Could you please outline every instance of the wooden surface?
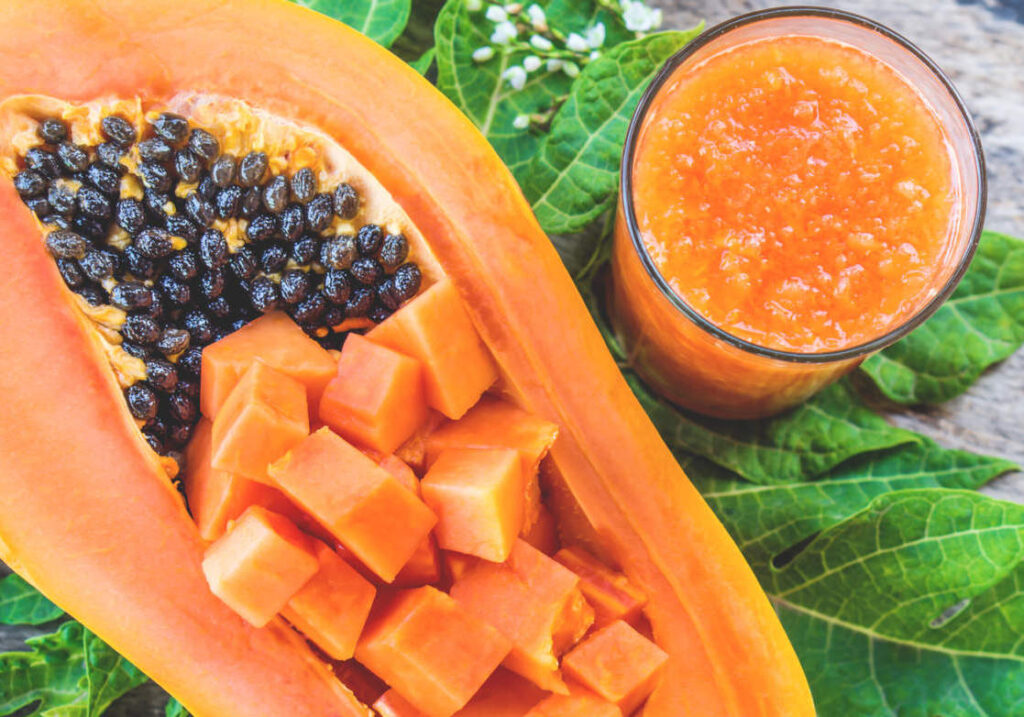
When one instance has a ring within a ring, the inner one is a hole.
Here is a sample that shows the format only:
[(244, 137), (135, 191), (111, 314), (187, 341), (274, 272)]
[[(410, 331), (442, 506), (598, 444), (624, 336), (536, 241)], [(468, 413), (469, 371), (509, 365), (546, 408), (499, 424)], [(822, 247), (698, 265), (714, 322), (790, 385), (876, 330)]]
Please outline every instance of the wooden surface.
[[(920, 45), (952, 78), (967, 101), (981, 131), (987, 155), (989, 175), (988, 228), (1024, 237), (1024, 0), (848, 0), (841, 8), (875, 18)], [(901, 410), (890, 415), (894, 423), (931, 436), (944, 445), (997, 455), (1024, 465), (1024, 351), (986, 373), (968, 393), (938, 408)], [(756, 0), (653, 0), (651, 4), (666, 9), (666, 28), (685, 28), (704, 18), (711, 25), (738, 14), (778, 4)], [(106, 713), (111, 717), (155, 717), (162, 714), (166, 696), (152, 684), (125, 696)], [(999, 497), (1024, 502), (1024, 472), (1000, 479), (984, 490)], [(0, 651), (22, 648), (22, 639), (38, 632), (19, 628), (0, 628)]]

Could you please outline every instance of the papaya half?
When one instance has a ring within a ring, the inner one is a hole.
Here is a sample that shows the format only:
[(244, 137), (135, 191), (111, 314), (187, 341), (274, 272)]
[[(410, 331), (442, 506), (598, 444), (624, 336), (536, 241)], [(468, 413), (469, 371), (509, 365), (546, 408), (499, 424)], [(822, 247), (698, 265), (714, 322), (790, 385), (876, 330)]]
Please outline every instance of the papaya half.
[[(643, 711), (647, 715), (812, 715), (814, 711), (806, 679), (772, 607), (731, 539), (694, 489), (623, 380), (575, 287), (508, 171), (486, 141), (443, 95), (389, 52), (339, 23), (282, 0), (178, 0), (172, 4), (147, 0), (37, 0), (0, 6), (0, 101), (36, 96), (69, 103), (131, 101), (158, 108), (184, 93), (235, 99), (297, 126), (314, 128), (346, 150), (393, 197), (426, 242), (432, 270), (450, 278), (499, 367), (503, 393), (520, 407), (561, 427), (548, 459), (563, 499), (553, 506), (566, 544), (586, 538), (648, 595), (647, 616), (656, 642), (670, 656), (663, 676)], [(38, 223), (6, 176), (0, 179), (0, 236), (5, 264), (0, 276), (0, 454), (0, 558), (132, 661), (200, 717), (363, 715), (370, 713), (299, 636), (280, 623), (254, 629), (211, 594), (200, 568), (204, 545), (161, 459), (142, 438), (104, 346), (46, 251)]]

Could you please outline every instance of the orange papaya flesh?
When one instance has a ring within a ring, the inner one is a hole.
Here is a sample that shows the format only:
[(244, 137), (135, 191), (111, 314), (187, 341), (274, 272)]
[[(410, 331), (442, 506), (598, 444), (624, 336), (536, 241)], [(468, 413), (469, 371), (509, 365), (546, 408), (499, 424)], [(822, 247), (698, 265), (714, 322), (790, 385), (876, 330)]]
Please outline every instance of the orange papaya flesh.
[(197, 424), (185, 453), (187, 467), (182, 478), (189, 507), (202, 539), (208, 541), (216, 540), (226, 531), (228, 523), (236, 519), (251, 505), (259, 505), (272, 512), (281, 514), (304, 529), (308, 528), (305, 515), (279, 491), (271, 486), (244, 478), (235, 474), (214, 469), (210, 463), (211, 455), (212, 423), (203, 417)]
[(376, 609), (356, 648), (356, 659), (382, 679), (429, 717), (450, 717), (464, 707), (499, 665), (509, 651), (509, 641), (495, 629), (464, 609), (447, 595), (429, 585), (412, 590), (401, 591)]
[(283, 312), (273, 312), (255, 320), (238, 330), (204, 348), (202, 356), (202, 380), (200, 386), (200, 408), (204, 415), (211, 419), (215, 417), (242, 376), (256, 359), (302, 383), (307, 392), (307, 401), (311, 415), (315, 415), (319, 397), (336, 371), (336, 362), (325, 349), (303, 332), (301, 328)]
[(334, 660), (347, 660), (353, 656), (356, 643), (370, 612), (376, 593), (374, 586), (323, 543), (317, 543), (315, 550), (319, 566), (318, 572), (293, 595), (281, 611), (281, 615)]
[(542, 503), (538, 477), (539, 463), (550, 448), (558, 433), (557, 425), (536, 417), (501, 399), (485, 396), (460, 419), (440, 426), (425, 438), (427, 466), (431, 465), (444, 449), (456, 447), (477, 448), (504, 447), (518, 451), (522, 458), (525, 481), (525, 503), (523, 525), (524, 532), (530, 532), (540, 517)]
[(554, 554), (559, 548), (558, 526), (553, 513), (541, 502), (532, 525), (521, 533), (522, 539), (538, 550), (549, 555)]
[[(813, 715), (809, 691), (791, 648), (747, 566), (676, 464), (624, 384), (566, 275), (511, 179), (483, 138), (418, 76), (375, 45), (314, 15), (274, 0), (209, 6), (196, 0), (183, 0), (154, 13), (148, 3), (111, 0), (100, 13), (91, 2), (41, 0), (0, 6), (0, 98), (32, 92), (77, 100), (116, 95), (162, 102), (193, 88), (234, 96), (324, 130), (343, 144), (383, 181), (423, 231), (503, 371), (503, 383), (516, 404), (567, 429), (551, 455), (579, 512), (606, 554), (651, 598), (647, 609), (657, 640), (671, 655), (664, 678), (646, 705), (646, 714)], [(4, 395), (0, 489), (19, 510), (0, 512), (0, 549), (7, 561), (178, 696), (197, 714), (229, 715), (365, 713), (288, 632), (269, 627), (255, 632), (201, 588), (199, 536), (120, 403), (120, 393), (87, 326), (69, 309), (63, 288), (39, 245), (38, 229), (7, 182), (0, 182), (5, 247), (17, 261), (18, 287), (0, 284), (1, 339), (19, 352), (0, 380)], [(265, 41), (266, 51), (224, 77), (210, 74), (230, 37)], [(73, 461), (55, 464), (53, 456), (68, 454), (68, 436), (46, 440), (51, 416), (30, 417), (38, 404), (61, 406), (62, 418), (80, 427)], [(112, 504), (135, 506), (138, 519), (121, 518), (115, 534), (77, 526), (100, 523)], [(75, 48), (75, 63), (34, 53), (44, 27), (51, 46)], [(414, 146), (402, 111), (412, 96), (420, 109)], [(350, 103), (369, 87), (390, 89), (374, 103)], [(307, 56), (311, 48), (331, 48), (314, 62), (296, 67), (288, 58)], [(73, 514), (58, 509), (72, 490), (76, 497)], [(28, 286), (40, 300), (28, 308), (20, 298)], [(19, 449), (28, 444), (47, 458), (39, 463)], [(112, 51), (121, 56), (116, 74), (107, 71)], [(556, 510), (567, 545), (574, 539)], [(451, 162), (453, 136), (459, 137), (457, 162)], [(286, 25), (296, 31), (285, 36), (270, 29)], [(45, 347), (23, 340), (42, 333)], [(59, 362), (51, 350), (54, 340), (62, 346)], [(587, 356), (587, 372), (579, 372), (579, 356)], [(624, 486), (622, 475), (640, 476)]]
[(393, 689), (390, 689), (379, 698), (372, 705), (376, 713), (381, 717), (425, 717), (424, 713), (419, 710)]
[(438, 517), (435, 533), (439, 546), (443, 549), (474, 555), (495, 562), (502, 562), (508, 558), (523, 521), (523, 478), (519, 456), (515, 451), (504, 449), (464, 449), (454, 448), (443, 452), (427, 473), (420, 485), (424, 501)]
[[(431, 533), (421, 542), (412, 556), (402, 568), (392, 583), (397, 587), (417, 587), (423, 585), (437, 583), (441, 577), (441, 568), (439, 552), (435, 537)], [(420, 482), (410, 467), (395, 455), (389, 455), (378, 461), (379, 466), (387, 471), (404, 487), (418, 497), (421, 497)]]
[(422, 476), (425, 472), (427, 467), (426, 454), (426, 438), (445, 420), (444, 415), (431, 409), (425, 421), (415, 433), (402, 445), (393, 454), (408, 465), (417, 475)]
[(595, 614), (594, 626), (599, 628), (619, 620), (629, 623), (638, 619), (647, 600), (646, 596), (623, 575), (612, 570), (580, 547), (569, 547), (561, 550), (553, 555), (554, 559), (578, 575), (581, 579), (580, 588), (588, 603), (593, 607)]
[(469, 703), (457, 713), (455, 717), (521, 717), (548, 694), (528, 680), (500, 666), (484, 684)]
[(299, 382), (258, 360), (247, 369), (213, 420), (211, 439), (211, 464), (214, 469), (235, 473), (251, 480), (268, 483), (267, 467), (309, 434), (309, 428), (305, 389)]
[(570, 685), (570, 695), (550, 695), (535, 705), (523, 717), (623, 717), (623, 712), (618, 706), (590, 692), (575, 685)]
[(554, 644), (566, 634), (582, 635), (594, 617), (582, 605), (577, 576), (547, 556), (520, 540), (515, 545), (507, 563), (497, 564), (481, 560), (476, 562), (455, 579), (449, 594), (470, 612), (494, 626), (512, 642), (512, 650), (504, 663), (507, 668), (530, 680), (543, 689), (564, 694), (567, 689), (560, 675), (557, 649), (566, 646)]
[(327, 428), (322, 428), (305, 439), (269, 468), (269, 476), (283, 492), (310, 514), (365, 565), (385, 582), (391, 582), (433, 528), (436, 518), (426, 506), (376, 463)]
[(419, 361), (373, 343), (356, 333), (345, 339), (336, 374), (327, 385), (320, 398), (318, 414), (321, 421), (346, 440), (387, 454), (391, 453), (411, 437), (427, 417), (427, 407), (423, 391), (422, 367)]
[(641, 705), (653, 689), (669, 656), (654, 643), (643, 636), (623, 621), (617, 621), (597, 631), (588, 637), (564, 657), (562, 663), (565, 674), (620, 708), (624, 714), (630, 714)]
[(369, 332), (366, 336), (372, 341), (420, 360), (424, 366), (426, 395), (429, 405), (449, 418), (460, 419), (479, 399), (486, 389), (494, 383), (498, 375), (494, 359), (482, 342), (454, 286), (448, 281), (441, 281), (426, 290)]
[(283, 608), (288, 601), (317, 571), (319, 566), (312, 541), (285, 518), (253, 505), (246, 510), (227, 532), (207, 549), (202, 565), (212, 592), (254, 626), (263, 627)]

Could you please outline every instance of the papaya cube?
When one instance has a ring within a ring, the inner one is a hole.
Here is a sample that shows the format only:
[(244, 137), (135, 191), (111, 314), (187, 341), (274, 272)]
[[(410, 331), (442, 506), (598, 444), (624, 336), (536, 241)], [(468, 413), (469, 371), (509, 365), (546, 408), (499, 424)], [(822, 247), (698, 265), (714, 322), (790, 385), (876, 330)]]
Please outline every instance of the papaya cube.
[(524, 717), (622, 717), (623, 713), (618, 706), (588, 691), (575, 687), (566, 695), (550, 695), (534, 706)]
[(333, 659), (346, 660), (353, 656), (356, 644), (368, 617), (376, 594), (376, 588), (327, 546), (317, 541), (316, 548), (319, 570), (302, 588), (291, 597), (282, 611), (282, 616)]
[(306, 389), (308, 406), (315, 410), (320, 394), (336, 372), (336, 360), (284, 313), (274, 312), (261, 317), (203, 349), (200, 406), (202, 413), (209, 418), (215, 418), (234, 387), (251, 364), (257, 359), (300, 382)]
[(319, 402), (319, 417), (322, 422), (350, 442), (389, 454), (410, 438), (427, 417), (428, 410), (423, 391), (423, 371), (419, 361), (374, 343), (357, 334), (350, 334), (345, 341), (335, 377), (327, 384)]
[(439, 518), (435, 531), (440, 548), (477, 556), (490, 561), (501, 562), (507, 559), (522, 525), (524, 496), (521, 463), (517, 453), (508, 449), (468, 449), (446, 449), (428, 471), (421, 484), (423, 499)]
[(664, 651), (623, 621), (616, 621), (589, 636), (563, 658), (564, 673), (608, 701), (618, 705), (624, 714), (630, 714), (641, 705), (653, 689), (668, 658)]
[(404, 698), (394, 689), (390, 689), (374, 702), (372, 706), (376, 714), (382, 717), (425, 717), (424, 713), (419, 710), (410, 703)]
[(509, 641), (490, 625), (472, 615), (447, 595), (428, 585), (412, 590), (400, 591), (377, 611), (365, 630), (356, 649), (356, 658), (363, 664), (429, 717), (450, 717), (467, 704), (509, 652)]
[(305, 439), (269, 468), (269, 474), (284, 493), (308, 512), (361, 562), (386, 582), (391, 582), (430, 532), (436, 520), (432, 511), (387, 472), (353, 446), (326, 428), (322, 428)]
[(424, 366), (427, 404), (452, 419), (460, 418), (497, 379), (498, 373), (494, 360), (478, 334), (453, 284), (447, 279), (430, 287), (368, 333), (367, 337), (372, 341), (419, 360)]
[(261, 627), (268, 623), (320, 568), (315, 554), (313, 542), (284, 517), (256, 505), (247, 509), (227, 533), (207, 548), (202, 563), (202, 568), (212, 592), (254, 626)]
[(201, 418), (194, 431), (186, 451), (186, 470), (183, 481), (190, 511), (197, 525), (201, 539), (211, 542), (223, 535), (229, 522), (236, 519), (251, 505), (259, 505), (273, 512), (280, 513), (296, 523), (300, 520), (299, 511), (280, 491), (268, 485), (247, 479), (235, 474), (214, 469), (211, 464), (212, 423), (207, 418)]
[(504, 668), (498, 668), (467, 705), (457, 713), (455, 717), (522, 717), (547, 694), (527, 680)]
[(255, 361), (244, 374), (213, 421), (212, 432), (211, 464), (213, 468), (233, 473), (260, 482), (268, 482), (267, 467), (303, 439), (309, 431), (305, 388), (296, 380), (272, 368), (261, 361)]
[(594, 610), (595, 616), (594, 627), (602, 627), (618, 620), (623, 620), (631, 623), (636, 621), (647, 601), (646, 595), (622, 574), (614, 571), (581, 547), (564, 548), (554, 555), (554, 559), (578, 575), (581, 579), (580, 588), (587, 601)]
[[(399, 587), (415, 587), (438, 582), (441, 574), (440, 559), (435, 538), (432, 534), (426, 537), (396, 577), (392, 584)], [(388, 455), (377, 463), (392, 475), (400, 484), (419, 498), (421, 496), (420, 482), (410, 467), (394, 455)]]
[(592, 623), (593, 617), (578, 587), (579, 577), (522, 540), (517, 540), (507, 562), (502, 565), (479, 560), (454, 580), (450, 594), (471, 613), (494, 626), (512, 642), (512, 649), (504, 664), (509, 669), (532, 681), (543, 689), (564, 694), (568, 691), (558, 671), (558, 656), (583, 635)]

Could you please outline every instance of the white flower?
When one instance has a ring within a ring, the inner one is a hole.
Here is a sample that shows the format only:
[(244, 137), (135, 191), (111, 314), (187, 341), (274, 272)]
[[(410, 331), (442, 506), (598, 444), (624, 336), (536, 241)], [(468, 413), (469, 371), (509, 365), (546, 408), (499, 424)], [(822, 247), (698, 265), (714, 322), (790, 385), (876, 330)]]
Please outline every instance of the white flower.
[(475, 62), (482, 63), (491, 59), (495, 54), (493, 46), (484, 46), (476, 49), (472, 54), (472, 58)]
[(592, 48), (596, 48), (600, 47), (604, 44), (606, 37), (606, 29), (604, 23), (599, 22), (586, 31), (585, 39), (588, 45)]
[(536, 4), (532, 4), (526, 10), (529, 20), (534, 29), (539, 31), (543, 31), (547, 30), (546, 13), (541, 7)]
[(491, 5), (486, 9), (485, 17), (493, 23), (502, 23), (508, 21), (508, 16), (506, 12), (501, 6)]
[(520, 130), (525, 129), (529, 126), (530, 122), (529, 116), (525, 114), (519, 114), (514, 118), (513, 123), (513, 127)]
[(623, 20), (628, 30), (635, 32), (646, 32), (657, 28), (661, 21), (661, 12), (653, 10), (640, 0), (623, 0)]
[(562, 69), (564, 66), (564, 60), (556, 58), (547, 60), (546, 66), (547, 72), (555, 72)]
[(533, 54), (528, 56), (523, 59), (523, 66), (528, 73), (531, 73), (537, 70), (541, 67), (542, 63), (541, 59)]
[(580, 68), (576, 63), (572, 62), (566, 62), (562, 68), (563, 72), (569, 77), (574, 78), (578, 76), (580, 72)]
[(503, 72), (502, 76), (513, 90), (519, 90), (524, 87), (527, 79), (527, 71), (521, 66), (515, 65), (508, 68)]
[(663, 18), (663, 14), (661, 9), (655, 9), (651, 11), (651, 29), (657, 29), (662, 26)]
[(573, 52), (584, 52), (589, 51), (590, 48), (587, 42), (582, 36), (577, 33), (570, 33), (566, 40), (566, 47)]
[(483, 0), (465, 0), (465, 5), (468, 11), (473, 12), (477, 12), (482, 9), (483, 5)]
[(539, 51), (545, 52), (553, 49), (553, 43), (547, 38), (541, 35), (532, 35), (529, 41), (530, 45)]
[(491, 36), (490, 41), (496, 44), (505, 45), (517, 37), (518, 31), (512, 22), (505, 21), (497, 24), (494, 31)]
[(594, 60), (598, 59), (601, 55), (600, 51), (596, 50), (592, 50), (589, 55), (589, 59)]

